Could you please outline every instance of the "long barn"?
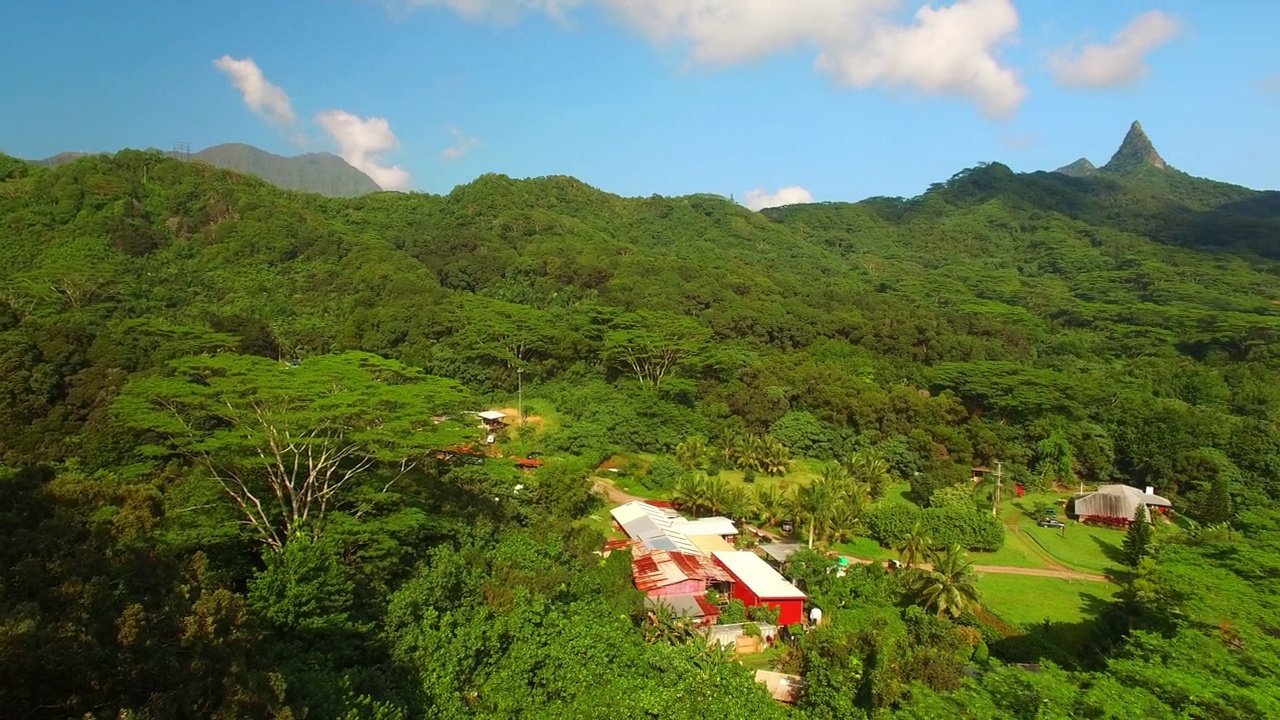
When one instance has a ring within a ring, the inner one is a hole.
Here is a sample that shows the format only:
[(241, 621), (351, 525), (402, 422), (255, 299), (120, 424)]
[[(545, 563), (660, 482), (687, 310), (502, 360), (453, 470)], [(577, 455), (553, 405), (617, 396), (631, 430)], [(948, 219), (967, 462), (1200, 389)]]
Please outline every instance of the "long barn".
[(734, 583), (731, 593), (732, 599), (740, 600), (748, 607), (768, 606), (779, 609), (779, 625), (786, 625), (802, 623), (806, 595), (754, 553), (742, 551), (720, 551), (713, 553), (713, 559), (733, 577)]

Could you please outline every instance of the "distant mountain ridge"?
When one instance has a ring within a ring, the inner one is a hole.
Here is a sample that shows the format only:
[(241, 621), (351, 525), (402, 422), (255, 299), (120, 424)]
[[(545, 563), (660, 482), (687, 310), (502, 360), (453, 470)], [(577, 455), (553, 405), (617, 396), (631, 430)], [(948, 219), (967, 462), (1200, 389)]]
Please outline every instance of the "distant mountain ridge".
[[(180, 159), (200, 160), (214, 166), (256, 176), (269, 183), (281, 188), (315, 193), (331, 197), (354, 197), (380, 191), (380, 187), (367, 175), (349, 164), (339, 156), (324, 152), (310, 153), (289, 157), (273, 154), (250, 145), (239, 143), (228, 143), (210, 147), (186, 157), (173, 153), (169, 154)], [(91, 153), (81, 152), (63, 152), (48, 158), (32, 161), (36, 165), (51, 168), (72, 162)]]
[(353, 167), (340, 157), (329, 153), (311, 153), (290, 157), (279, 156), (246, 144), (229, 143), (211, 147), (192, 155), (192, 159), (200, 160), (215, 166), (254, 175), (274, 185), (284, 188), (316, 193), (332, 197), (353, 197), (380, 191), (380, 187), (366, 174)]

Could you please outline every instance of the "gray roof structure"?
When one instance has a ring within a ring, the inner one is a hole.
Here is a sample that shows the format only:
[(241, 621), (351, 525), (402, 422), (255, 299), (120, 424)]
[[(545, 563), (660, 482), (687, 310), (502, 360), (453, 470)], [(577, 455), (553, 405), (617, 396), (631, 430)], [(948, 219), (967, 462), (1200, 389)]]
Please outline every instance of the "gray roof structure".
[(1120, 484), (1102, 485), (1097, 491), (1079, 496), (1075, 500), (1074, 510), (1077, 516), (1098, 516), (1133, 520), (1138, 511), (1139, 507), (1143, 508), (1146, 519), (1150, 520), (1149, 506), (1172, 507), (1170, 501), (1157, 495), (1149, 494), (1131, 486)]

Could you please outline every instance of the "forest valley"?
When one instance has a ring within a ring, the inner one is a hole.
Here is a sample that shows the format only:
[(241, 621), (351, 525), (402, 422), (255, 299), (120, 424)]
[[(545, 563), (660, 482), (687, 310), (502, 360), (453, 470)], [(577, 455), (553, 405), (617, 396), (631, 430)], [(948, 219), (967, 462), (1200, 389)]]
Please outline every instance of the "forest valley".
[[(125, 151), (44, 169), (0, 155), (0, 716), (15, 718), (753, 718), (1280, 718), (1280, 199), (1139, 162), (1087, 174), (1015, 173), (996, 163), (968, 169), (916, 196), (749, 211), (720, 196), (619, 198), (563, 176), (520, 181), (488, 174), (445, 195), (380, 193), (344, 200), (281, 190), (251, 177), (153, 153)], [(645, 611), (625, 550), (602, 557), (604, 500), (592, 490), (600, 463), (620, 454), (653, 458), (642, 480), (667, 495), (761, 525), (790, 515), (819, 548), (795, 555), (787, 571), (826, 615), (777, 658), (807, 683), (796, 706), (778, 704), (735, 657), (708, 645), (677, 620)], [(903, 550), (935, 561), (930, 572), (858, 564), (833, 574), (823, 549), (874, 535), (910, 544), (915, 524), (935, 522), (935, 533), (981, 515), (970, 469), (1000, 461), (1009, 487), (1068, 491), (1110, 482), (1152, 487), (1172, 501), (1178, 518), (1127, 542), (1114, 596), (1095, 602), (1072, 628), (1081, 643), (1054, 644), (1049, 620), (1010, 627), (983, 610), (967, 553), (1000, 549), (1004, 528), (976, 521), (943, 547)], [(507, 462), (445, 463), (438, 451), (478, 440), (472, 410), (519, 405), (541, 416), (501, 438), (511, 454), (539, 454), (543, 466), (529, 474)], [(715, 486), (722, 467), (773, 482), (803, 462), (827, 469), (811, 481), (726, 500)], [(886, 505), (896, 484), (917, 507)]]

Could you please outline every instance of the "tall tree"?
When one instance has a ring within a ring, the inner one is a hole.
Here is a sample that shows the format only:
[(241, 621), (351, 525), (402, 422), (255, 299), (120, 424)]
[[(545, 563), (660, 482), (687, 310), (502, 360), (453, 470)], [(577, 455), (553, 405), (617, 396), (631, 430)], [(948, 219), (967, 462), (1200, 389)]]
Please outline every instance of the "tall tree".
[(858, 481), (864, 483), (868, 486), (873, 499), (882, 498), (895, 480), (888, 463), (882, 456), (866, 451), (859, 451), (854, 453), (840, 463), (848, 475)]
[(910, 533), (896, 549), (905, 567), (910, 568), (925, 558), (931, 550), (932, 542), (923, 521), (918, 519), (914, 524)]
[(1124, 540), (1122, 549), (1125, 562), (1131, 567), (1137, 568), (1142, 559), (1149, 556), (1151, 552), (1152, 529), (1148, 517), (1148, 510), (1145, 505), (1139, 504), (1131, 521)]
[(293, 367), (263, 358), (228, 354), (192, 357), (170, 363), (164, 375), (141, 378), (127, 385), (114, 407), (125, 423), (156, 433), (163, 441), (144, 450), (158, 456), (177, 453), (196, 459), (218, 480), (247, 523), (268, 547), (280, 551), (289, 537), (310, 523), (319, 528), (327, 512), (345, 501), (344, 491), (358, 478), (374, 480), (383, 492), (426, 459), (431, 450), (457, 443), (468, 435), (461, 423), (442, 418), (461, 409), (465, 395), (455, 384), (370, 354), (350, 353), (310, 358)]
[(705, 438), (701, 436), (690, 436), (675, 447), (675, 460), (685, 471), (706, 470), (708, 465), (709, 451)]
[(707, 335), (706, 330), (689, 318), (665, 313), (643, 311), (619, 317), (614, 329), (604, 335), (604, 356), (610, 364), (625, 367), (633, 373), (642, 386), (657, 388), (669, 377), (679, 364), (698, 353)]
[(919, 597), (925, 609), (934, 608), (939, 618), (947, 614), (956, 618), (977, 606), (979, 595), (975, 584), (976, 578), (972, 564), (963, 548), (958, 545), (954, 545), (941, 552), (932, 553), (932, 569), (921, 573), (918, 588)]

